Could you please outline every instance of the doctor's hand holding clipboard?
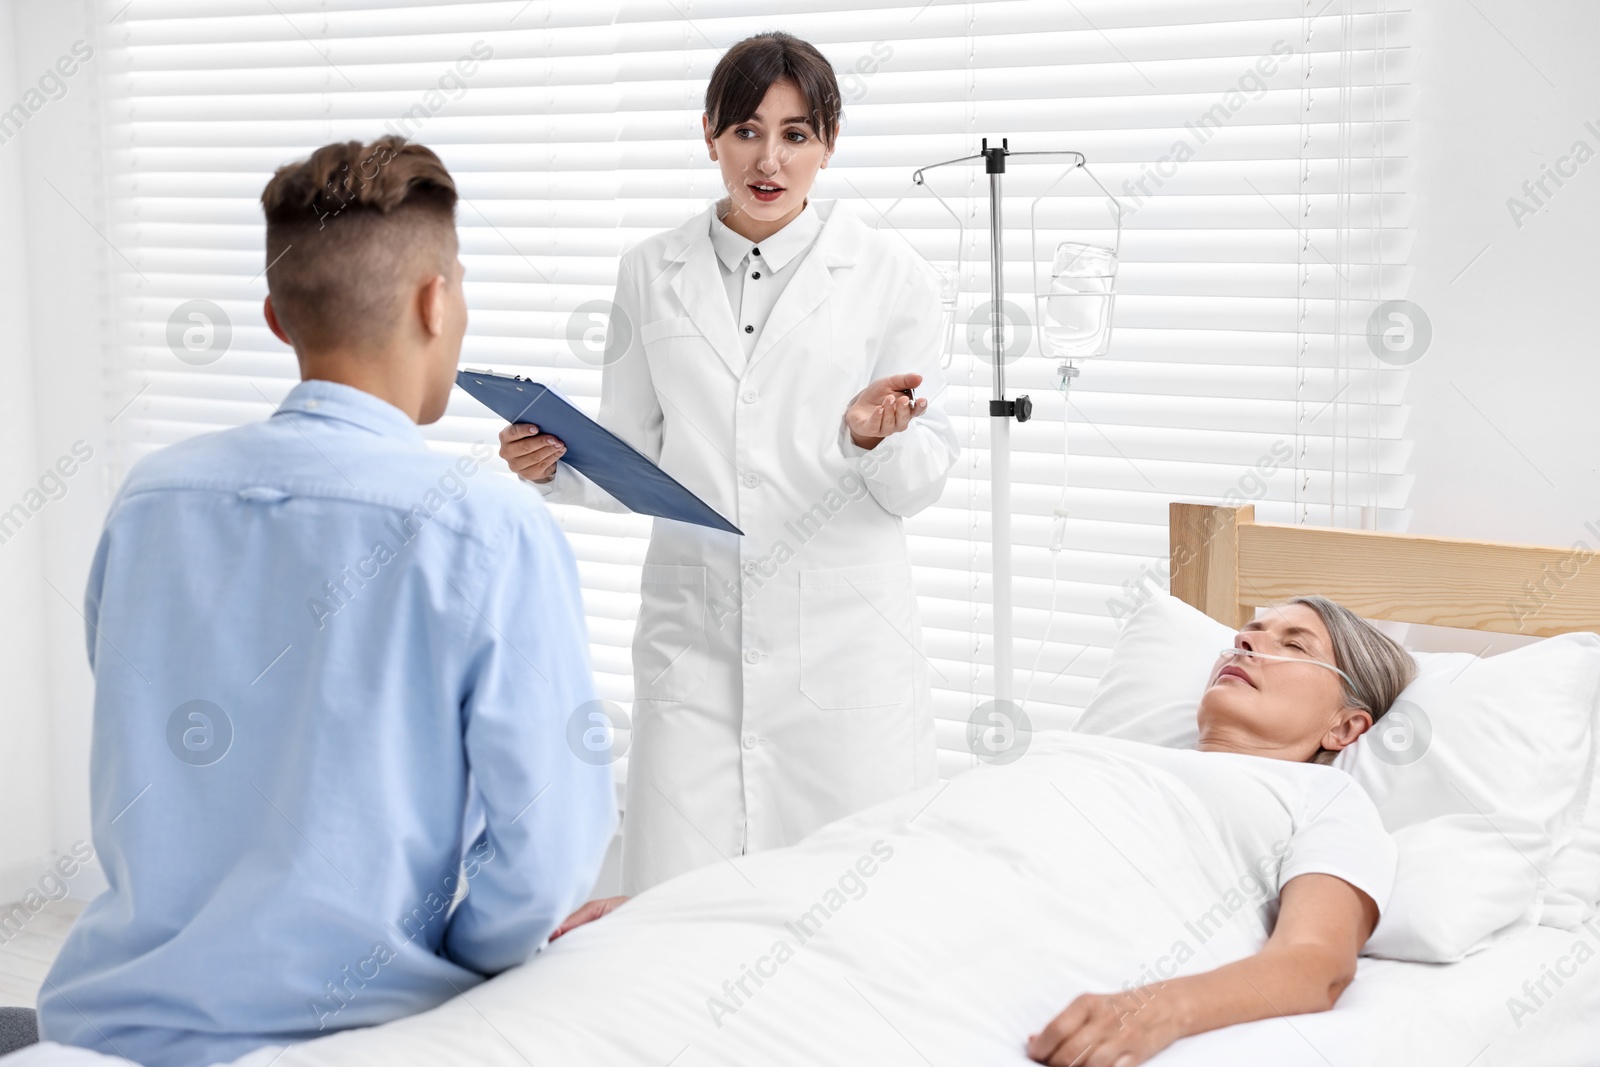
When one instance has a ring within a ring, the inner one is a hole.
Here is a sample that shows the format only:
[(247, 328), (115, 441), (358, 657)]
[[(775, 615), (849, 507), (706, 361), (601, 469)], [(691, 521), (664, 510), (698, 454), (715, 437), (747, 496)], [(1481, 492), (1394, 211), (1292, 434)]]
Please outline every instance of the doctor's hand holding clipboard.
[[(883, 438), (906, 429), (912, 419), (927, 410), (927, 399), (914, 398), (913, 389), (923, 381), (919, 374), (899, 374), (875, 381), (854, 398), (844, 415), (845, 423), (857, 448), (870, 449)], [(528, 481), (547, 484), (553, 479), (557, 463), (567, 450), (564, 442), (552, 435), (540, 432), (537, 425), (524, 423), (507, 426), (500, 434), (501, 454), (515, 474)]]
[[(837, 201), (810, 201), (807, 194), (836, 147), (840, 96), (831, 66), (810, 44), (776, 32), (735, 44), (714, 70), (707, 93), (703, 140), (728, 192), (725, 200), (673, 229), (646, 239), (622, 254), (603, 368), (599, 420), (744, 533), (657, 518), (643, 567), (632, 657), (634, 694), (622, 844), (622, 888), (629, 896), (682, 872), (797, 841), (824, 823), (936, 781), (934, 720), (903, 519), (937, 502), (960, 448), (943, 405), (941, 305), (935, 272), (901, 239), (869, 228)], [(548, 501), (618, 511), (621, 505), (562, 459), (562, 442), (520, 423), (501, 433), (501, 456)], [(624, 898), (607, 898), (575, 911), (560, 934), (602, 915)]]

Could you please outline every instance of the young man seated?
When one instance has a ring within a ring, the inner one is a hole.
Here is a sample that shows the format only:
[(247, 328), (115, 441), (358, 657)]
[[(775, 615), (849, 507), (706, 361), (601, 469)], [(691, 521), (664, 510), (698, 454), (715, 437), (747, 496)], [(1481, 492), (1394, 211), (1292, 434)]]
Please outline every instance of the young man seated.
[(568, 719), (593, 697), (577, 571), (564, 537), (544, 508), (478, 465), (494, 453), (487, 439), (456, 461), (427, 448), (419, 428), (444, 414), (467, 321), (450, 175), (431, 150), (388, 137), (371, 145), (333, 144), (279, 170), (266, 187), (267, 325), (296, 351), (302, 378), (270, 419), (177, 444), (137, 462), (111, 506), (85, 596), (88, 649), (96, 680), (91, 778), (93, 839), (109, 884), (73, 927), (39, 997), (40, 1036), (159, 1067), (193, 1067), (423, 1011), (528, 958), (592, 887), (617, 820), (610, 768), (580, 759), (565, 739)]

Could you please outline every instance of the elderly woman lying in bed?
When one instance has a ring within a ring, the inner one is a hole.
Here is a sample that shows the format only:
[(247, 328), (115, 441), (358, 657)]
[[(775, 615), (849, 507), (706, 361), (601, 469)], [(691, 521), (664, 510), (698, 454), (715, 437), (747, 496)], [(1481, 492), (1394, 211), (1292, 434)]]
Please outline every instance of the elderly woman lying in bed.
[[(1020, 871), (1029, 885), (1052, 889), (1065, 881), (1079, 915), (1064, 925), (1077, 965), (1042, 969), (1064, 988), (1091, 988), (1111, 975), (1138, 975), (1118, 993), (1083, 992), (1025, 1041), (1028, 1058), (1059, 1067), (1134, 1067), (1184, 1037), (1252, 1020), (1330, 1009), (1355, 975), (1358, 954), (1371, 934), (1394, 881), (1395, 849), (1370, 800), (1346, 774), (1325, 765), (1382, 717), (1417, 670), (1406, 651), (1348, 610), (1324, 597), (1299, 597), (1246, 625), (1216, 661), (1198, 708), (1199, 750), (1179, 750), (1085, 735), (1037, 736), (1030, 754), (1011, 767), (960, 775), (926, 815), (862, 814), (818, 832), (811, 842), (876, 829), (939, 834), (1001, 855), (1012, 871), (988, 873), (969, 856), (929, 863), (901, 905), (878, 897), (877, 930), (853, 936), (885, 935), (888, 950), (861, 947), (853, 959), (894, 951), (887, 929), (918, 921), (905, 913), (913, 896), (956, 900), (958, 882), (989, 883), (1010, 909), (1025, 912), (1030, 905), (1001, 876)], [(950, 998), (936, 1013), (953, 1034), (985, 981), (963, 975), (971, 987), (964, 995), (953, 987), (973, 956), (992, 947), (979, 941), (948, 951), (952, 975), (940, 977)], [(718, 1029), (762, 984), (755, 976), (709, 1000)], [(1080, 818), (1034, 817), (1052, 798), (1026, 788), (1028, 775), (1044, 777)], [(557, 936), (607, 913), (621, 898), (592, 902), (570, 917)], [(1242, 868), (1260, 898), (1247, 901), (1226, 872)], [(919, 965), (924, 982), (943, 964), (931, 957)], [(882, 967), (886, 983), (892, 968), (874, 958), (860, 981)], [(1091, 869), (1075, 879), (1071, 853)], [(1035, 944), (1001, 945), (1015, 953), (1034, 952)], [(1036, 918), (1031, 926), (1046, 943), (1052, 938)], [(1067, 907), (1045, 903), (1053, 920)], [(1013, 961), (1001, 963), (1006, 973), (1021, 976)], [(791, 1038), (785, 1051), (806, 1060)], [(1172, 947), (1152, 960), (1151, 945)], [(1159, 926), (1180, 936), (1149, 933)], [(991, 1005), (980, 1025), (992, 1025)]]
[(1386, 898), (1394, 877), (1394, 850), (1369, 799), (1343, 773), (1318, 768), (1372, 727), (1416, 674), (1416, 664), (1405, 650), (1345, 608), (1322, 597), (1299, 597), (1243, 627), (1232, 649), (1220, 654), (1198, 708), (1199, 753), (1225, 754), (1224, 761), (1173, 752), (1170, 764), (1206, 781), (1202, 790), (1226, 791), (1247, 777), (1300, 798), (1299, 815), (1287, 840), (1295, 873), (1283, 871), (1276, 922), (1264, 947), (1252, 955), (1212, 970), (1119, 993), (1081, 995), (1027, 1042), (1030, 1058), (1059, 1067), (1134, 1067), (1181, 1037), (1263, 1017), (1329, 1010), (1355, 975), (1358, 954), (1378, 923), (1380, 898)]

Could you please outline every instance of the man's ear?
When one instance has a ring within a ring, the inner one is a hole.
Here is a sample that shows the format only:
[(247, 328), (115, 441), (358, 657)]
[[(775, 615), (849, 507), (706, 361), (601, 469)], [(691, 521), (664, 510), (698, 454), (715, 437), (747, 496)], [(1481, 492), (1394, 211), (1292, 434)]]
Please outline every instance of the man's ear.
[(265, 319), (272, 333), (285, 344), (293, 347), (294, 343), (284, 330), (276, 315), (271, 296), (269, 295), (264, 299), (263, 311)]
[(1340, 721), (1326, 732), (1320, 746), (1332, 751), (1338, 751), (1352, 744), (1373, 726), (1372, 716), (1364, 709), (1342, 708)]
[(420, 313), (422, 326), (430, 337), (437, 337), (442, 334), (445, 326), (447, 280), (443, 274), (432, 276), (419, 290)]

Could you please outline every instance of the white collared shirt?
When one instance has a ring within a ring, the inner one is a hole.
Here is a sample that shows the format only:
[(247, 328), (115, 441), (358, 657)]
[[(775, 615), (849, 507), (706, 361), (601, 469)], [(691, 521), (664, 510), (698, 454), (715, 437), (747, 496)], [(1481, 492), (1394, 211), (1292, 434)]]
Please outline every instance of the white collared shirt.
[(718, 259), (730, 305), (747, 360), (751, 357), (768, 319), (781, 294), (796, 273), (798, 265), (815, 241), (822, 228), (822, 220), (809, 201), (801, 212), (782, 229), (760, 242), (752, 242), (731, 229), (713, 211), (710, 226), (710, 236)]

